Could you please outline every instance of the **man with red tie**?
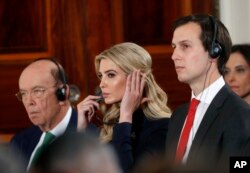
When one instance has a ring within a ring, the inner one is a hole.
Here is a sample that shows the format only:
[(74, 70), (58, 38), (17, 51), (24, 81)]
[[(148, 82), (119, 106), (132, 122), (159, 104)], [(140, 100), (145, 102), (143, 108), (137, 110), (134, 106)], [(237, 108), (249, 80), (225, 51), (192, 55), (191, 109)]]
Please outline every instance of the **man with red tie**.
[(177, 166), (181, 166), (189, 171), (204, 172), (228, 171), (229, 165), (229, 160), (230, 156), (240, 156), (241, 149), (245, 147), (247, 141), (250, 137), (250, 108), (241, 98), (234, 94), (226, 84), (221, 75), (225, 64), (228, 59), (232, 45), (230, 36), (225, 26), (219, 20), (212, 16), (199, 14), (183, 17), (175, 21), (173, 27), (174, 31), (172, 41), (172, 45), (174, 49), (172, 56), (179, 81), (188, 84), (192, 91), (191, 102), (180, 107), (174, 111), (170, 121), (167, 137), (167, 154), (169, 161), (174, 161)]

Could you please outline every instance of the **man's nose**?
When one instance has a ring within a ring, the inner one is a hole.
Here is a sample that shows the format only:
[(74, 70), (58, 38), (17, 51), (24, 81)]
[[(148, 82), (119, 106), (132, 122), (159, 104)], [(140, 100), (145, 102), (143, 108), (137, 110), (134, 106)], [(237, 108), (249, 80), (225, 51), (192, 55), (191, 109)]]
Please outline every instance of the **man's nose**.
[(176, 48), (173, 50), (173, 52), (171, 58), (174, 62), (176, 60), (181, 58), (180, 57), (180, 56)]
[(22, 99), (24, 104), (34, 104), (34, 98), (32, 94), (31, 93), (31, 92), (27, 93)]

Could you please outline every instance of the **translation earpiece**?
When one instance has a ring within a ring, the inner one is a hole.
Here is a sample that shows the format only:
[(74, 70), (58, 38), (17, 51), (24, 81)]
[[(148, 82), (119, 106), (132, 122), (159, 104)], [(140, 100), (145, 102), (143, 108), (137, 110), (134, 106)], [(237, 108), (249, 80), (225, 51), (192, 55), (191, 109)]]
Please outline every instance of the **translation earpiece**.
[(57, 89), (55, 93), (57, 97), (58, 100), (60, 101), (64, 101), (66, 98), (66, 88), (67, 90), (66, 81), (66, 77), (63, 71), (60, 67), (58, 62), (54, 59), (52, 58), (39, 58), (34, 61), (44, 60), (47, 60), (52, 62), (57, 66), (59, 75), (59, 79), (62, 81), (63, 85), (62, 87), (58, 88)]
[(212, 16), (209, 16), (213, 29), (212, 41), (210, 51), (209, 49), (209, 54), (211, 58), (215, 58), (219, 57), (222, 51), (222, 49), (219, 43), (216, 42), (217, 34), (217, 26), (216, 22)]
[(64, 101), (66, 98), (66, 85), (65, 85), (62, 87), (57, 89), (56, 92), (57, 99), (60, 101)]
[(62, 87), (57, 89), (55, 94), (56, 94), (58, 100), (61, 101), (65, 101), (66, 97), (66, 88), (67, 90), (66, 82), (66, 78), (64, 73), (61, 69), (57, 61), (53, 59), (51, 59), (57, 66), (59, 74), (59, 78), (62, 80), (63, 84), (63, 85)]

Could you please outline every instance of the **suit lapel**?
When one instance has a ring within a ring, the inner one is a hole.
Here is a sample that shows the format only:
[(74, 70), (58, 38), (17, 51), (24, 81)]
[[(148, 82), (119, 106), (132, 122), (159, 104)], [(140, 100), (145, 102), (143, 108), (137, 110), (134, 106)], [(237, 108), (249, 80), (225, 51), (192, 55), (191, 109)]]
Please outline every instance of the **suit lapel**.
[(206, 138), (206, 135), (216, 119), (219, 115), (220, 109), (223, 104), (228, 96), (228, 89), (226, 85), (218, 92), (218, 93), (211, 103), (207, 110), (199, 127), (192, 144), (189, 154), (189, 158), (191, 159), (192, 155), (194, 158), (196, 154), (195, 153), (199, 151), (199, 147), (202, 145), (202, 141)]
[(20, 142), (22, 142), (21, 145), (22, 149), (20, 150), (23, 150), (23, 154), (26, 156), (24, 157), (28, 159), (26, 161), (25, 159), (25, 164), (28, 165), (29, 160), (34, 149), (38, 143), (43, 132), (42, 132), (38, 126), (32, 126), (32, 128), (28, 130), (27, 136), (24, 136), (24, 139)]
[(179, 139), (179, 138), (181, 134), (182, 129), (185, 122), (185, 120), (187, 116), (188, 110), (190, 104), (191, 103), (187, 104), (180, 114), (182, 116), (178, 116), (179, 120), (177, 121), (180, 122), (176, 127), (177, 129), (176, 134), (173, 135), (177, 136), (176, 145), (177, 147)]
[[(187, 115), (189, 104), (185, 104), (180, 108), (176, 110), (173, 114), (173, 115), (170, 120), (169, 125), (169, 129), (167, 137), (167, 144), (170, 149), (169, 152), (173, 154), (171, 155), (175, 155), (175, 153), (178, 143), (179, 139), (182, 129), (184, 123)], [(173, 125), (173, 127), (171, 127), (172, 123)]]
[(77, 128), (77, 112), (73, 109), (72, 108), (72, 112), (69, 123), (66, 129), (66, 132), (73, 132), (71, 131), (75, 132)]

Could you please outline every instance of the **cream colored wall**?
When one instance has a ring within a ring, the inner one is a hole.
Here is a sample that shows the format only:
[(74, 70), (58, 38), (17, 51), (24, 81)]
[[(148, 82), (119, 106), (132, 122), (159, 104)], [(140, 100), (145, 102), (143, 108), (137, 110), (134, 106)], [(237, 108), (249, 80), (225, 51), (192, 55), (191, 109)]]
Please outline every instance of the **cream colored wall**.
[(220, 8), (220, 15), (221, 21), (225, 24), (229, 31), (232, 38), (233, 44), (240, 43), (250, 43), (250, 0), (219, 0)]

